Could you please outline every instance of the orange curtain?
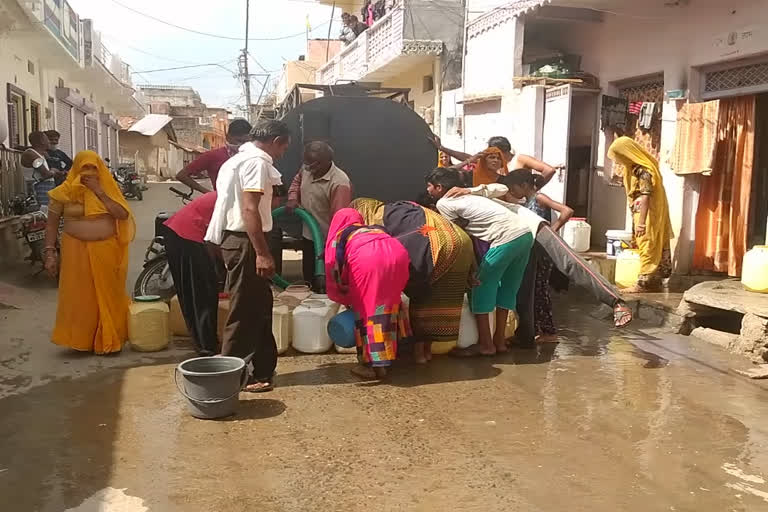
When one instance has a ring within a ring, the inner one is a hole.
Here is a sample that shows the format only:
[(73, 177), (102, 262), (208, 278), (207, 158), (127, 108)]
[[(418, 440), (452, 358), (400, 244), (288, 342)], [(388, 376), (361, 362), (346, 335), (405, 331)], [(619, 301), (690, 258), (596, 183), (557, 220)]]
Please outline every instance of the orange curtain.
[(720, 101), (717, 132), (711, 176), (703, 177), (696, 219), (696, 235), (693, 268), (727, 273), (731, 276), (740, 276), (743, 257), (747, 249), (748, 220), (754, 157), (754, 134), (755, 96), (746, 96)]
[(675, 153), (672, 168), (677, 175), (700, 173), (710, 175), (712, 171), (712, 165), (719, 118), (719, 100), (702, 103), (687, 103), (680, 108), (677, 118), (677, 129)]

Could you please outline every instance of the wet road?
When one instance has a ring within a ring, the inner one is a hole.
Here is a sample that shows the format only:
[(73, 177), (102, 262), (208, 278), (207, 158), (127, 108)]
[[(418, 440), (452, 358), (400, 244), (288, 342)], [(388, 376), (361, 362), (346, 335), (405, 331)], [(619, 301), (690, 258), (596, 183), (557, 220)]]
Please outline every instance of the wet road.
[[(240, 414), (225, 421), (199, 421), (188, 416), (172, 382), (173, 363), (189, 354), (183, 344), (151, 357), (127, 353), (106, 358), (70, 354), (48, 344), (45, 332), (36, 334), (20, 325), (35, 312), (11, 310), (0, 325), (0, 344), (11, 322), (20, 333), (0, 362), (0, 491), (2, 510), (51, 512), (234, 511), (499, 511), (768, 511), (768, 407), (765, 384), (733, 375), (729, 369), (746, 363), (690, 339), (639, 330), (618, 332), (588, 315), (592, 308), (577, 300), (559, 305), (555, 316), (562, 329), (561, 344), (541, 345), (538, 350), (470, 361), (441, 357), (425, 368), (403, 363), (385, 385), (360, 384), (348, 374), (355, 357), (336, 355), (281, 357), (276, 391), (265, 395), (241, 395)], [(10, 377), (31, 379), (13, 384)]]

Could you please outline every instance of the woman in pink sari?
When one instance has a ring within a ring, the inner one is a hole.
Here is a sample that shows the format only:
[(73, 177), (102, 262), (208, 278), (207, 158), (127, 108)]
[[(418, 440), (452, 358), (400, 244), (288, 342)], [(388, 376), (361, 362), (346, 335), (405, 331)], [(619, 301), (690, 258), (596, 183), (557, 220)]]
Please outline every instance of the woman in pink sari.
[(400, 242), (386, 233), (382, 228), (364, 225), (362, 216), (354, 209), (346, 208), (338, 211), (332, 219), (325, 249), (325, 261), (327, 281), (327, 293), (332, 300), (345, 305), (356, 314), (356, 343), (360, 365), (353, 370), (353, 374), (366, 379), (383, 378), (396, 358), (398, 342), (411, 336), (411, 329), (408, 321), (407, 308), (401, 308), (401, 296), (409, 277), (409, 259), (407, 251)]

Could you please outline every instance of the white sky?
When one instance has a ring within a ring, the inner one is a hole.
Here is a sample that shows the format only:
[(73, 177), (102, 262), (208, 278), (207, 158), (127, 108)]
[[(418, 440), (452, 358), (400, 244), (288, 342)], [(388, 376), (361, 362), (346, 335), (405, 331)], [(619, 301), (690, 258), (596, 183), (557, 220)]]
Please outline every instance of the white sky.
[[(130, 65), (133, 71), (143, 71), (202, 63), (219, 63), (233, 72), (217, 67), (204, 67), (153, 73), (133, 74), (133, 82), (191, 86), (198, 90), (204, 102), (210, 106), (233, 108), (235, 104), (243, 105), (242, 88), (232, 75), (237, 69), (237, 56), (244, 45), (242, 40), (226, 40), (199, 35), (174, 28), (152, 20), (121, 7), (112, 0), (68, 0), (73, 9), (83, 18), (93, 19), (95, 29), (101, 33), (106, 47)], [(280, 77), (284, 60), (293, 60), (305, 53), (306, 41), (304, 34), (307, 15), (312, 28), (311, 37), (326, 38), (331, 9), (312, 0), (250, 0), (250, 38), (278, 37), (295, 34), (302, 35), (278, 41), (250, 41), (249, 52), (269, 71), (273, 71), (270, 80)], [(205, 32), (233, 37), (243, 38), (245, 29), (245, 0), (216, 0), (204, 2), (200, 0), (117, 0), (122, 4), (180, 26)], [(340, 28), (340, 11), (337, 7), (331, 37), (337, 36)], [(254, 103), (260, 94), (261, 85), (254, 80), (252, 91)], [(263, 72), (252, 59), (249, 63), (251, 73)]]

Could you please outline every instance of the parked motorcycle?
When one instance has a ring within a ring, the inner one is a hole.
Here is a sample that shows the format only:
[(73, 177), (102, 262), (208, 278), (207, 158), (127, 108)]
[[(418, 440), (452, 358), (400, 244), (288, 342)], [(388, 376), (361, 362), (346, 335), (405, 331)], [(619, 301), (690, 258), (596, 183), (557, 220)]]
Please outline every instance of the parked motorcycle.
[(143, 189), (142, 181), (139, 175), (135, 170), (134, 165), (124, 165), (117, 168), (113, 175), (119, 186), (122, 193), (125, 198), (135, 198), (140, 201), (143, 200)]
[(47, 224), (47, 217), (46, 213), (42, 211), (34, 196), (18, 196), (10, 202), (10, 209), (14, 215), (20, 216), (20, 226), (16, 233), (16, 237), (25, 240), (30, 250), (30, 254), (24, 259), (33, 265), (40, 264), (41, 266), (36, 275), (40, 273), (44, 270), (44, 244), (45, 232)]
[[(165, 245), (165, 238), (169, 230), (164, 224), (173, 214), (173, 212), (159, 212), (155, 219), (155, 234), (146, 251), (143, 270), (139, 275), (134, 286), (134, 296), (158, 295), (164, 300), (170, 300), (176, 292), (168, 263)], [(192, 198), (193, 190), (186, 193), (180, 191), (174, 187), (170, 187), (170, 191), (175, 194), (181, 199), (183, 204), (187, 204)]]

